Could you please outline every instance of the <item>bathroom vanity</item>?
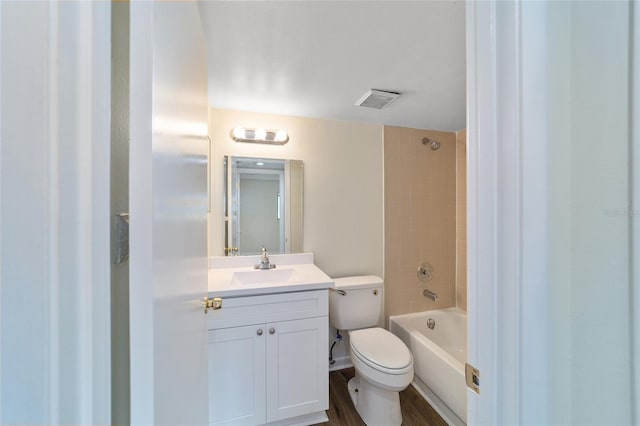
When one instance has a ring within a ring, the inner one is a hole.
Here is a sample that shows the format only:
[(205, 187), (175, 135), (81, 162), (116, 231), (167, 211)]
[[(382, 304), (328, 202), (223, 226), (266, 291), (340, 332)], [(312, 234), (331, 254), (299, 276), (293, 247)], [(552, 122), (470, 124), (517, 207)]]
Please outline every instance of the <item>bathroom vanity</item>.
[(328, 421), (325, 412), (328, 408), (328, 367), (327, 356), (328, 328), (328, 288), (333, 287), (333, 281), (313, 264), (313, 254), (273, 255), (270, 260), (277, 265), (275, 269), (265, 270), (252, 269), (260, 260), (259, 256), (210, 258), (209, 296), (222, 298), (222, 308), (208, 311), (206, 318), (208, 331), (209, 399), (210, 425), (309, 425)]

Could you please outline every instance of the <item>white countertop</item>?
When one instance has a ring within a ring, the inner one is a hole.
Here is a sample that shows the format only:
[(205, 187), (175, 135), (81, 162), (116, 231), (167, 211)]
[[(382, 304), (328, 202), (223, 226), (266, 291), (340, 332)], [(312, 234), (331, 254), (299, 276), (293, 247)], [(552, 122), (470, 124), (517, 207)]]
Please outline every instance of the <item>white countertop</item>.
[[(276, 269), (268, 270), (255, 270), (254, 265), (260, 263), (260, 256), (238, 256), (212, 257), (209, 262), (208, 287), (210, 297), (228, 297), (247, 296), (313, 290), (330, 288), (334, 286), (334, 281), (315, 265), (313, 263), (313, 254), (309, 253), (297, 254), (269, 255), (270, 262), (276, 265)], [(266, 277), (276, 276), (275, 279), (268, 282), (242, 283), (233, 278), (244, 274), (262, 278), (261, 273)], [(283, 275), (290, 275), (287, 280), (280, 277)], [(269, 276), (271, 271), (275, 272)]]

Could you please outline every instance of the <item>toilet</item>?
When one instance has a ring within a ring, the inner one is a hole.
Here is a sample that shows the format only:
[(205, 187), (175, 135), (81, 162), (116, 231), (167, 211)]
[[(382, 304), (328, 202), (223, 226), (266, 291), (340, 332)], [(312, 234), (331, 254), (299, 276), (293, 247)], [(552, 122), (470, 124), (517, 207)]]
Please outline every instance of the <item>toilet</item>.
[(336, 329), (348, 332), (350, 345), (349, 352), (356, 374), (348, 383), (349, 394), (356, 409), (363, 421), (369, 426), (401, 426), (402, 420), (399, 397), (399, 392), (407, 387), (413, 379), (413, 358), (407, 346), (397, 337), (385, 329), (377, 327), (381, 316), (383, 280), (376, 276), (358, 276), (335, 279), (335, 287), (329, 291), (329, 322)]

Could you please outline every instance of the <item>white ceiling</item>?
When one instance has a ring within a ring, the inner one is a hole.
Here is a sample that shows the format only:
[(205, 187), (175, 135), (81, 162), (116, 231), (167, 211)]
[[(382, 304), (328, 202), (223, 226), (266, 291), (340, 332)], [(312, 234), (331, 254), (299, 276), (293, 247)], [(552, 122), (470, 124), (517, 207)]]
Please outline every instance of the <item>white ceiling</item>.
[[(200, 8), (208, 46), (209, 64), (209, 101), (212, 106), (218, 108), (311, 117), (370, 122), (416, 128), (452, 131), (465, 128), (465, 62), (464, 3), (460, 1), (268, 1), (262, 2), (240, 1), (200, 1)], [(402, 92), (402, 96), (386, 108), (379, 110), (354, 106), (355, 102), (370, 88)]]

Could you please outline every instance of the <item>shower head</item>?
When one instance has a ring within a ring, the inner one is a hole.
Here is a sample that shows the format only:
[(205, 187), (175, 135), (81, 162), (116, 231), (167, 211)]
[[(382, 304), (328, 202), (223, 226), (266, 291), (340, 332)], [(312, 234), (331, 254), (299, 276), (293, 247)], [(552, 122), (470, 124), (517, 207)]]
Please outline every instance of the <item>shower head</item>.
[(429, 140), (431, 139), (425, 137), (425, 138), (422, 139), (422, 143), (425, 145), (430, 145), (430, 148), (434, 151), (439, 149), (441, 145), (441, 143), (437, 141), (433, 140)]

